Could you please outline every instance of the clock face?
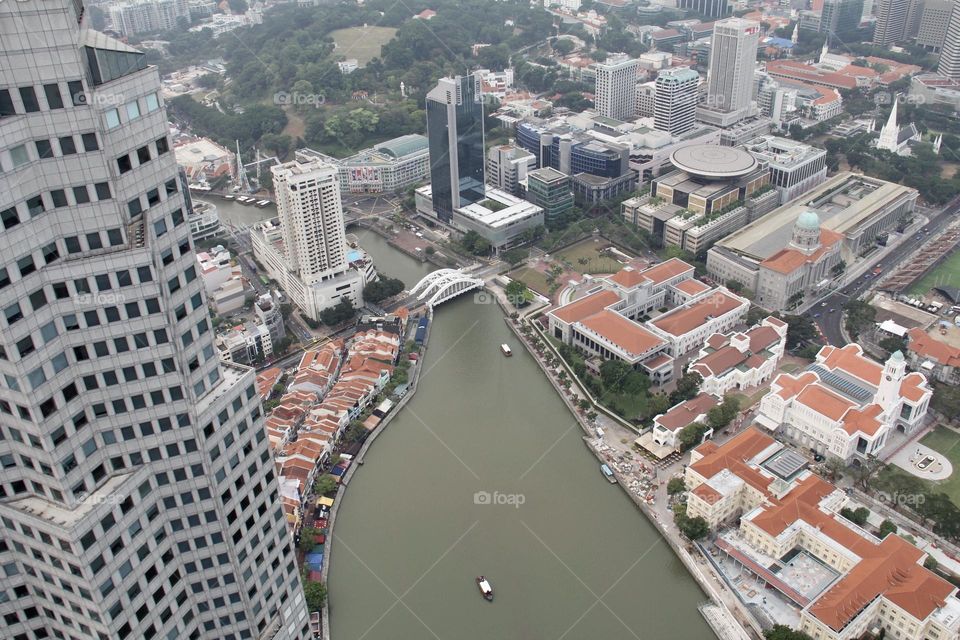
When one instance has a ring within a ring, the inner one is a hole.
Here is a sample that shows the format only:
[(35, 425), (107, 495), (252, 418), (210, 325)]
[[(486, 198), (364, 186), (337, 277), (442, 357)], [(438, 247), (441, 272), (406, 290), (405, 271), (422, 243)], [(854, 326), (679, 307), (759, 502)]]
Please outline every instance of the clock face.
[(886, 378), (887, 381), (890, 381), (892, 379), (890, 375), (887, 375)]

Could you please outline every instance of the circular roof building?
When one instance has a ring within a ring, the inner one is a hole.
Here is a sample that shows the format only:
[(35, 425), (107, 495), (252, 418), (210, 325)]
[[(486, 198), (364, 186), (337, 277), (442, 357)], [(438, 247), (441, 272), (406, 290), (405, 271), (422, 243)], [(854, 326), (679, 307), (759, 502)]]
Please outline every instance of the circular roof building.
[(732, 181), (746, 176), (758, 168), (759, 162), (755, 157), (743, 149), (716, 145), (690, 145), (676, 150), (670, 155), (671, 162), (676, 168), (685, 172), (692, 177), (707, 181)]

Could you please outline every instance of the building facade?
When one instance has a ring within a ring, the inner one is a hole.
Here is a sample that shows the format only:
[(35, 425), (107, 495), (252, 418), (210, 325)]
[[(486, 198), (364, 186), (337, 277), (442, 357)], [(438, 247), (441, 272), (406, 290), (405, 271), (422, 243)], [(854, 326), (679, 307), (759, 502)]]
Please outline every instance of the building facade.
[(654, 116), (655, 128), (668, 132), (672, 135), (680, 135), (694, 128), (697, 104), (699, 97), (699, 73), (687, 67), (681, 67), (663, 71), (658, 76), (656, 82)]
[(429, 151), (427, 138), (418, 134), (410, 134), (380, 143), (346, 158), (338, 159), (311, 149), (301, 149), (296, 151), (296, 159), (304, 163), (316, 159), (338, 167), (340, 190), (342, 194), (385, 193), (396, 193), (427, 180), (430, 175)]
[(752, 115), (752, 98), (760, 25), (754, 22), (737, 18), (715, 21), (711, 44), (706, 98), (698, 112), (698, 118), (705, 122), (726, 127)]
[(253, 369), (219, 361), (170, 144), (158, 73), (137, 50), (87, 28), (82, 2), (6, 3), (0, 3), (0, 198), (5, 229), (0, 244), (7, 259), (0, 303), (5, 310), (0, 335), (7, 358), (0, 363), (6, 381), (0, 390), (1, 517), (4, 543), (0, 549), (0, 613), (6, 638), (263, 638), (302, 640), (310, 631), (292, 541), (285, 527)]
[(487, 156), (486, 176), (488, 185), (516, 196), (522, 196), (522, 185), (526, 180), (529, 172), (536, 169), (536, 157), (524, 149), (512, 144), (493, 146)]
[(527, 199), (543, 209), (545, 222), (548, 226), (566, 212), (573, 207), (574, 203), (570, 177), (551, 168), (547, 167), (542, 169), (537, 169), (529, 173), (527, 179)]
[(632, 118), (635, 114), (636, 86), (639, 61), (623, 54), (612, 54), (605, 62), (599, 62), (594, 65), (596, 77), (595, 86), (595, 100), (597, 112), (603, 116), (618, 119)]
[(751, 140), (743, 146), (748, 152), (768, 167), (770, 174), (770, 183), (780, 195), (780, 204), (784, 204), (823, 183), (827, 178), (826, 150), (818, 148), (786, 138), (774, 136), (762, 136)]
[(479, 85), (479, 76), (457, 76), (453, 78), (441, 78), (436, 86), (428, 92), (426, 99), (427, 127), (429, 145), (430, 175), (434, 212), (443, 222), (449, 222), (454, 209), (476, 202), (484, 198), (485, 164), (482, 96)]

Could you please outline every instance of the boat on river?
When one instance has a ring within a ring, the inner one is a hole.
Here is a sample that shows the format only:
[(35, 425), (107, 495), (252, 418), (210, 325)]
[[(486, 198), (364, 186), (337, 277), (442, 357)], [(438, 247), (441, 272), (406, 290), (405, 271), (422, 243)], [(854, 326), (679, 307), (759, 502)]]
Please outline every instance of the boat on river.
[(494, 595), (492, 587), (487, 579), (483, 576), (478, 576), (476, 580), (478, 587), (484, 599), (488, 601), (493, 601)]
[(500, 348), (503, 354), (508, 357), (512, 356), (512, 351), (510, 347), (505, 343), (504, 343), (500, 345)]
[(617, 480), (611, 468), (606, 464), (601, 464), (601, 470), (606, 479), (612, 484), (617, 483)]

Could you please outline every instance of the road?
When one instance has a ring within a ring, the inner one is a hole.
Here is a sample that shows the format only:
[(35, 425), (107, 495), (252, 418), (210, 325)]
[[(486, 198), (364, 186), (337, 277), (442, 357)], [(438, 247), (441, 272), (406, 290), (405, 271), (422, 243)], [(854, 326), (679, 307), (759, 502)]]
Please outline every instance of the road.
[[(925, 228), (929, 233), (915, 233), (882, 258), (866, 272), (870, 277), (862, 276), (821, 300), (809, 310), (810, 314), (822, 314), (814, 321), (829, 344), (840, 346), (847, 344), (841, 332), (842, 310), (843, 306), (848, 300), (857, 298), (865, 293), (874, 283), (875, 279), (871, 273), (877, 264), (886, 274), (906, 256), (912, 254), (933, 236), (953, 221), (960, 210), (960, 198), (952, 201), (940, 211), (928, 215), (929, 221)], [(836, 309), (832, 313), (829, 309)]]

